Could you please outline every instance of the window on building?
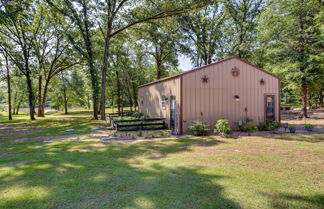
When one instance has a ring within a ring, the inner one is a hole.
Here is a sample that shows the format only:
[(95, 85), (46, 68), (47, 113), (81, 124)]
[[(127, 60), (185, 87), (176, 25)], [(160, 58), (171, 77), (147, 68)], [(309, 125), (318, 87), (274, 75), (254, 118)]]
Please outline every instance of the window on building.
[(166, 96), (162, 96), (162, 109), (166, 109), (167, 100), (168, 100)]

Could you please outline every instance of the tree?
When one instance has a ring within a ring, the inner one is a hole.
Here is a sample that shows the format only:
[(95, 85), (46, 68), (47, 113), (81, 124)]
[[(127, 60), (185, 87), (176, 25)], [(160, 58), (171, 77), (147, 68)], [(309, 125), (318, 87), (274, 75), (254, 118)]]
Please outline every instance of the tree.
[(177, 53), (179, 51), (178, 47), (178, 43), (179, 39), (178, 35), (176, 32), (177, 28), (171, 25), (175, 22), (171, 20), (163, 19), (164, 20), (157, 21), (144, 25), (140, 29), (143, 41), (148, 44), (148, 52), (153, 58), (155, 63), (156, 69), (156, 80), (167, 76), (167, 70), (176, 68), (178, 66)]
[[(40, 21), (36, 20), (34, 15), (35, 11), (35, 4), (30, 1), (19, 1), (15, 2), (9, 2), (11, 3), (4, 6), (5, 10), (1, 12), (1, 28), (0, 32), (2, 36), (6, 39), (0, 46), (3, 51), (8, 55), (10, 59), (17, 67), (20, 71), (26, 78), (28, 94), (28, 98), (30, 111), (30, 119), (35, 121), (34, 112), (34, 94), (32, 80), (33, 69), (31, 57), (32, 51), (32, 46), (39, 31), (40, 27)], [(9, 39), (13, 43), (11, 44), (9, 43)]]
[(269, 39), (268, 54), (270, 62), (269, 66), (278, 66), (273, 68), (275, 72), (280, 72), (285, 80), (286, 87), (291, 89), (295, 88), (301, 92), (302, 104), (302, 108), (301, 117), (308, 117), (307, 112), (307, 106), (308, 92), (310, 85), (316, 82), (323, 83), (323, 69), (320, 64), (323, 59), (318, 57), (323, 49), (323, 43), (321, 35), (320, 27), (316, 22), (316, 18), (320, 13), (322, 5), (319, 1), (295, 0), (275, 0), (270, 6), (266, 12), (262, 24), (265, 25), (263, 33)]
[(209, 64), (224, 53), (220, 53), (224, 48), (223, 34), (224, 14), (223, 6), (216, 2), (196, 13), (180, 16), (178, 19), (180, 31), (182, 35), (182, 52), (190, 57), (193, 64), (197, 67)]
[(11, 120), (12, 120), (12, 111), (11, 94), (12, 94), (11, 91), (11, 80), (9, 64), (9, 58), (5, 51), (0, 51), (3, 55), (5, 60), (5, 65), (6, 73), (5, 77), (6, 77), (7, 84), (8, 104), (8, 119)]
[[(38, 33), (34, 46), (35, 56), (37, 59), (39, 71), (39, 79), (38, 102), (38, 117), (44, 117), (46, 113), (44, 113), (47, 96), (48, 89), (51, 79), (59, 73), (72, 67), (78, 63), (73, 55), (74, 54), (69, 45), (64, 38), (64, 27), (62, 17), (60, 14), (54, 12), (46, 8), (47, 4), (40, 4), (38, 11), (35, 15), (41, 17), (42, 25), (41, 31)], [(45, 79), (44, 88), (42, 86), (42, 80)]]
[(110, 49), (111, 43), (111, 39), (118, 34), (135, 25), (149, 21), (154, 20), (160, 19), (177, 15), (190, 11), (197, 8), (200, 8), (206, 5), (206, 1), (188, 1), (185, 3), (180, 3), (177, 1), (170, 0), (168, 1), (150, 1), (143, 5), (139, 4), (134, 1), (126, 0), (108, 0), (104, 8), (106, 8), (106, 17), (104, 22), (106, 26), (105, 28), (105, 32), (101, 29), (105, 39), (103, 63), (102, 71), (101, 96), (101, 119), (105, 121), (106, 87), (106, 83), (107, 71), (109, 64)]
[(234, 55), (245, 59), (249, 59), (253, 50), (256, 39), (256, 33), (257, 19), (258, 15), (263, 11), (264, 5), (265, 0), (225, 0), (221, 2), (223, 2), (226, 12), (226, 16), (228, 17), (225, 22), (227, 26), (225, 33), (229, 38), (230, 50), (228, 55)]
[(65, 28), (65, 33), (68, 39), (73, 46), (76, 50), (86, 61), (89, 72), (89, 76), (91, 81), (92, 90), (93, 110), (93, 115), (94, 119), (98, 119), (99, 83), (98, 72), (96, 68), (94, 53), (94, 44), (93, 37), (95, 33), (94, 23), (93, 21), (97, 18), (93, 18), (95, 6), (94, 5), (96, 2), (89, 0), (59, 0), (55, 2), (49, 0), (45, 1), (56, 10), (68, 18), (70, 26), (68, 27), (75, 26), (71, 29)]

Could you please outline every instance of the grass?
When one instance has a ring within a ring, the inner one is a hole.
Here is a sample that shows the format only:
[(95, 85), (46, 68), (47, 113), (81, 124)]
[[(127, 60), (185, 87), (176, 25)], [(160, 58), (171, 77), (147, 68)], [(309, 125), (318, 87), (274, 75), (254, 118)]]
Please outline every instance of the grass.
[[(324, 134), (300, 135), (292, 135), (288, 134), (275, 138), (270, 138), (250, 136), (233, 139), (225, 139), (217, 137), (210, 137), (134, 143), (104, 143), (99, 139), (90, 137), (80, 140), (50, 140), (46, 142), (40, 140), (26, 141), (17, 143), (11, 140), (7, 140), (0, 144), (0, 208), (149, 208), (289, 208), (306, 208), (319, 209), (324, 207), (324, 170), (323, 166), (324, 158)], [(89, 119), (89, 114), (82, 111), (71, 115), (71, 119), (66, 122), (71, 125), (90, 127), (97, 124)], [(41, 127), (52, 124), (42, 120), (63, 120), (60, 114), (54, 114), (32, 123), (28, 128)], [(19, 126), (28, 123), (23, 120), (9, 123), (9, 125)], [(3, 120), (0, 125), (8, 125)], [(59, 123), (64, 128), (64, 121)], [(91, 124), (86, 125), (87, 121)]]
[[(5, 113), (0, 114), (0, 142), (5, 141), (16, 139), (27, 138), (31, 138), (49, 136), (59, 136), (75, 134), (84, 134), (90, 132), (91, 128), (95, 127), (99, 127), (103, 128), (106, 127), (106, 122), (99, 120), (91, 120), (92, 116), (92, 112), (87, 110), (81, 110), (79, 111), (72, 111), (70, 114), (66, 115), (62, 113), (47, 114), (45, 118), (38, 118), (34, 121), (29, 121), (29, 116), (23, 113), (17, 116), (13, 116), (13, 120), (9, 121)], [(75, 132), (64, 132), (68, 129), (75, 129)]]

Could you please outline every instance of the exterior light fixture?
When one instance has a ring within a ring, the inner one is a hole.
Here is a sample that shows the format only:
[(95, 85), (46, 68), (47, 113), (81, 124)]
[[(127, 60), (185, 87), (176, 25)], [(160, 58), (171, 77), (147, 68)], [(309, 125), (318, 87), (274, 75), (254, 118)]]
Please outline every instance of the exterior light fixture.
[(234, 96), (235, 101), (240, 101), (240, 97), (237, 95)]
[(265, 80), (262, 78), (260, 81), (260, 85), (264, 85), (265, 84)]

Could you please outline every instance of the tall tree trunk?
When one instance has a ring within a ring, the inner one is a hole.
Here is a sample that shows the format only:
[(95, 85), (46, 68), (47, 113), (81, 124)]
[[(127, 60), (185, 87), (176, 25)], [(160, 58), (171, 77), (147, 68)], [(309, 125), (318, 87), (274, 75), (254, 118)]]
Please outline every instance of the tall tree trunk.
[(134, 102), (134, 108), (135, 110), (134, 111), (138, 110), (136, 109), (138, 105), (137, 100), (137, 91), (136, 87), (134, 83), (132, 83), (132, 90)]
[(323, 89), (321, 89), (320, 92), (320, 96), (319, 100), (320, 98), (319, 105), (320, 103), (320, 108), (323, 108), (324, 106), (324, 98)]
[(38, 117), (42, 117), (42, 111), (43, 113), (42, 106), (42, 77), (43, 76), (39, 75), (38, 84)]
[(26, 78), (27, 84), (28, 96), (29, 106), (30, 112), (29, 110), (30, 114), (30, 118), (31, 120), (35, 120), (35, 115), (34, 117), (35, 112), (34, 105), (34, 95), (33, 91), (32, 82), (30, 75), (30, 74), (27, 69)]
[(15, 115), (18, 115), (19, 113), (19, 109), (22, 101), (20, 100), (19, 100), (16, 108), (16, 112)]
[(212, 55), (210, 53), (208, 56), (208, 63), (206, 64), (211, 64), (212, 62)]
[(309, 94), (308, 103), (310, 111), (312, 108), (312, 94), (308, 89), (309, 93), (307, 94)]
[(45, 83), (42, 99), (41, 106), (41, 116), (39, 117), (45, 117), (45, 108), (47, 96), (47, 93), (50, 80), (48, 78), (47, 80), (46, 78)]
[(13, 115), (16, 115), (16, 111), (14, 110), (16, 109), (15, 106), (16, 108), (17, 98), (17, 91), (15, 91), (15, 93), (13, 103)]
[(63, 92), (64, 108), (64, 114), (68, 114), (68, 104), (67, 95), (67, 91), (66, 87), (65, 82), (63, 71), (61, 71), (61, 76), (63, 83)]
[(91, 107), (90, 102), (90, 96), (88, 94), (87, 99), (87, 104), (89, 111)]
[(132, 97), (129, 86), (127, 88), (127, 94), (129, 102), (130, 107), (130, 111), (133, 111), (133, 102)]
[(307, 84), (303, 83), (302, 86), (302, 108), (301, 117), (305, 118), (308, 117), (307, 112), (307, 92), (308, 92), (307, 88)]
[(64, 101), (64, 114), (68, 114), (68, 104), (66, 92), (66, 88), (64, 87), (63, 91)]
[(122, 89), (121, 94), (121, 112), (124, 113), (124, 92)]
[(90, 74), (92, 87), (92, 91), (93, 107), (93, 116), (95, 120), (98, 120), (98, 95), (99, 91), (97, 75), (96, 71), (92, 62), (93, 61), (89, 61), (90, 69)]
[(105, 111), (106, 97), (106, 93), (107, 71), (109, 64), (109, 58), (110, 42), (112, 25), (112, 21), (108, 20), (108, 27), (105, 39), (104, 57), (103, 60), (102, 76), (101, 91), (101, 101), (100, 106), (101, 104), (101, 110), (100, 114), (101, 116), (101, 120), (105, 120), (106, 118)]
[(9, 113), (8, 118), (10, 120), (12, 120), (12, 116), (11, 103), (11, 88), (10, 73), (8, 59), (7, 54), (5, 54), (5, 59), (7, 74), (7, 78), (8, 94), (8, 115)]
[(162, 75), (162, 71), (161, 66), (162, 68), (160, 60), (158, 60), (156, 61), (157, 67), (157, 79), (161, 79)]

